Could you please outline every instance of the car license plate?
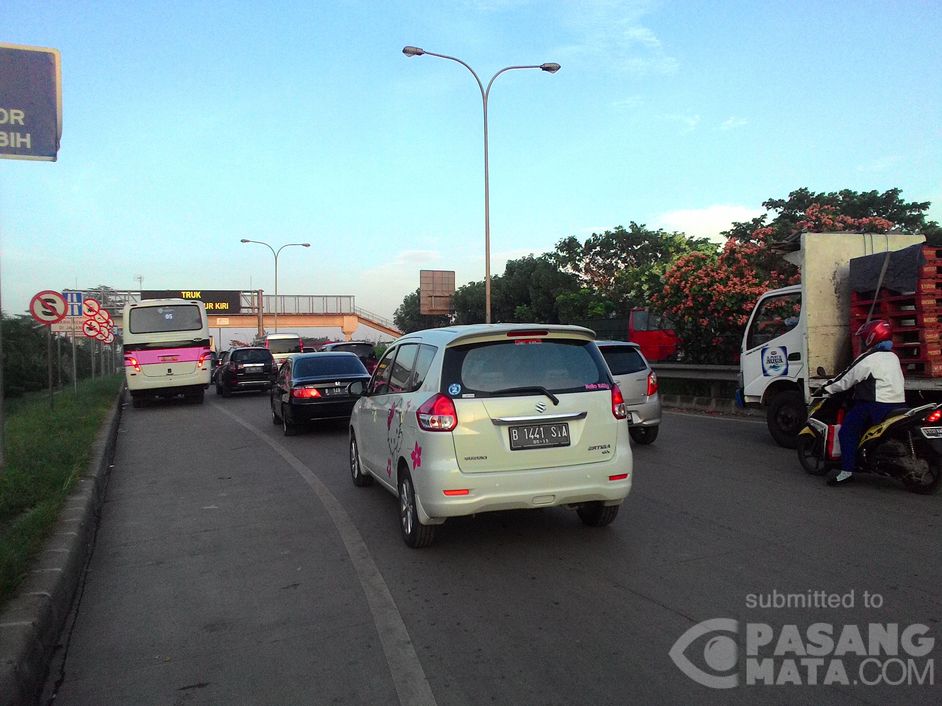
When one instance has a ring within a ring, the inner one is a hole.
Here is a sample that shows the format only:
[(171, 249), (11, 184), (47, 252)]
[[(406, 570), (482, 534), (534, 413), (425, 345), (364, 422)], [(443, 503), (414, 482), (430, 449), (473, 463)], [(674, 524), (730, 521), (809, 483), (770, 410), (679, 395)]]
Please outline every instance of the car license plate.
[(942, 438), (942, 426), (935, 426), (933, 427), (922, 427), (921, 430), (924, 436), (927, 438), (935, 439), (936, 438)]
[(345, 388), (341, 387), (335, 387), (331, 388), (325, 388), (325, 396), (334, 396), (343, 395), (345, 392)]
[(570, 439), (568, 423), (551, 423), (543, 424), (509, 427), (510, 446), (512, 450), (566, 446), (570, 446)]

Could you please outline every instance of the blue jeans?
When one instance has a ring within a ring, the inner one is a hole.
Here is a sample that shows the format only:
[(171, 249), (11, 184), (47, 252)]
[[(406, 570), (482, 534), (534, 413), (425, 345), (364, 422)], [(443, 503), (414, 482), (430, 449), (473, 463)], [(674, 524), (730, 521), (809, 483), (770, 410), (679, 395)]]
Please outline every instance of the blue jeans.
[(869, 427), (884, 421), (891, 411), (904, 405), (900, 403), (856, 402), (846, 414), (838, 435), (840, 443), (842, 470), (850, 472), (854, 472), (856, 465), (856, 459), (857, 447), (862, 436)]

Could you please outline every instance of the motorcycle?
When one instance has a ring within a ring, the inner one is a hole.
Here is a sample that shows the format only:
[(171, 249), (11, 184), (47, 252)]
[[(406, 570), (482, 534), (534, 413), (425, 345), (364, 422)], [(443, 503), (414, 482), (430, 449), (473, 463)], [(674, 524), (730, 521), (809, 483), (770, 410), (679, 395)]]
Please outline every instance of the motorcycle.
[[(903, 407), (893, 411), (884, 421), (867, 429), (860, 439), (857, 451), (857, 471), (899, 479), (907, 489), (915, 493), (928, 494), (937, 491), (942, 477), (942, 404), (933, 403), (910, 409)], [(840, 466), (841, 453), (838, 432), (849, 401), (848, 392), (824, 397), (818, 392), (812, 399), (808, 412), (808, 419), (797, 436), (797, 451), (800, 464), (807, 473), (820, 476)]]

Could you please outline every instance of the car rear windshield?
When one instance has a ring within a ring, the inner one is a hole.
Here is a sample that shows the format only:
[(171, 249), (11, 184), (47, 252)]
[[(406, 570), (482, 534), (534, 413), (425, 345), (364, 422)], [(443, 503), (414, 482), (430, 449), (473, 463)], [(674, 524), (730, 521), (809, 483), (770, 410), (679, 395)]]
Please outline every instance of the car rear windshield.
[(441, 390), (453, 396), (468, 395), (485, 396), (519, 388), (542, 388), (557, 393), (581, 391), (608, 387), (609, 375), (594, 343), (579, 339), (519, 339), (515, 340), (461, 345), (447, 349), (444, 357)]
[(268, 339), (268, 348), (272, 354), (298, 353), (302, 351), (300, 338), (292, 338), (290, 339)]
[(348, 352), (353, 353), (362, 358), (368, 357), (373, 351), (373, 346), (370, 344), (344, 344), (340, 345), (331, 346), (331, 350), (341, 352)]
[(234, 361), (245, 363), (268, 363), (272, 362), (272, 355), (270, 351), (263, 349), (245, 349), (233, 351), (231, 358)]
[(129, 314), (129, 331), (134, 334), (158, 333), (169, 332), (199, 330), (203, 328), (203, 323), (199, 308), (191, 304), (180, 304), (182, 305), (148, 306), (131, 308)]
[(633, 373), (645, 370), (647, 367), (643, 358), (636, 348), (629, 346), (616, 346), (614, 347), (601, 347), (601, 352), (613, 375), (621, 375)]
[(347, 356), (317, 356), (319, 357), (303, 358), (296, 361), (293, 374), (296, 378), (325, 376), (323, 377), (348, 375), (368, 375), (367, 371), (358, 358)]

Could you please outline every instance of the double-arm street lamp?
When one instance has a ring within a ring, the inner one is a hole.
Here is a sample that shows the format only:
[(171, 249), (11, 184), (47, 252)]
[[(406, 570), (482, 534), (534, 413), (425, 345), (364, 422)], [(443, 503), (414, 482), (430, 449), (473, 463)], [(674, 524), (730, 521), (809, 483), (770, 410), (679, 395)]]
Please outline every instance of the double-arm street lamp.
[(501, 74), (511, 70), (524, 69), (538, 69), (552, 74), (557, 72), (560, 68), (559, 63), (546, 63), (539, 65), (509, 66), (497, 71), (488, 83), (486, 89), (476, 73), (467, 63), (455, 57), (426, 51), (420, 48), (412, 46), (405, 46), (402, 51), (407, 57), (427, 55), (450, 60), (459, 63), (469, 70), (474, 77), (480, 89), (483, 103), (484, 163), (484, 197), (485, 219), (485, 307), (486, 323), (491, 323), (491, 290), (490, 257), (489, 198), (488, 130), (488, 115), (487, 111), (489, 92), (494, 81)]
[(274, 318), (274, 333), (278, 332), (278, 256), (284, 248), (292, 246), (310, 247), (310, 243), (290, 243), (283, 245), (276, 250), (266, 242), (242, 238), (240, 242), (244, 244), (253, 243), (265, 246), (272, 252), (274, 259), (274, 289), (275, 295)]

